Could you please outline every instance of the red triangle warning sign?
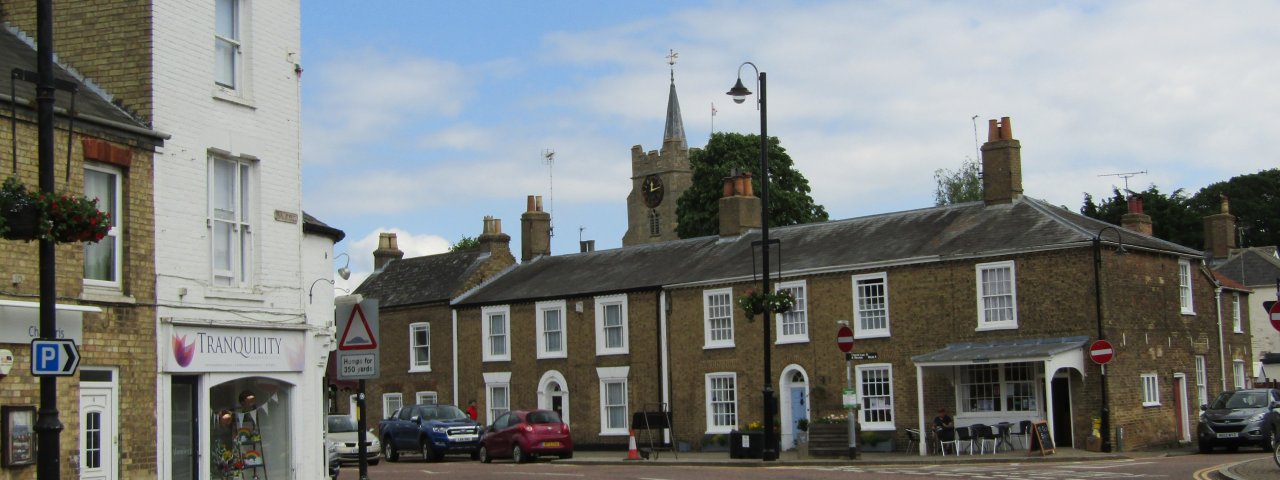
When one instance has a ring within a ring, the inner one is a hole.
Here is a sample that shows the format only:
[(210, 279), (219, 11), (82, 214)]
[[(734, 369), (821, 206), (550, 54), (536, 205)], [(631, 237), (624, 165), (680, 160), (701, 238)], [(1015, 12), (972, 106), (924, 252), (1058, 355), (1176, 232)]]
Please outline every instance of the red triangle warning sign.
[[(338, 344), (338, 350), (344, 351), (378, 349), (377, 341), (359, 304), (355, 304), (352, 310)], [(353, 332), (352, 327), (358, 324), (360, 327)]]

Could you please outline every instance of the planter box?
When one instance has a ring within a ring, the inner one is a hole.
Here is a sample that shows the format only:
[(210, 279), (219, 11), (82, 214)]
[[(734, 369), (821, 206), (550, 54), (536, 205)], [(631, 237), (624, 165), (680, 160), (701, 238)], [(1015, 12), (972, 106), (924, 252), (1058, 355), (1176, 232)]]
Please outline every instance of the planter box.
[[(764, 432), (744, 432), (734, 431), (729, 434), (729, 446), (730, 458), (736, 458), (758, 459), (763, 458), (764, 436)], [(774, 440), (775, 452), (779, 451), (779, 438), (775, 435)]]
[(848, 426), (842, 423), (837, 424), (810, 423), (808, 433), (808, 455), (814, 457), (847, 457), (849, 452)]

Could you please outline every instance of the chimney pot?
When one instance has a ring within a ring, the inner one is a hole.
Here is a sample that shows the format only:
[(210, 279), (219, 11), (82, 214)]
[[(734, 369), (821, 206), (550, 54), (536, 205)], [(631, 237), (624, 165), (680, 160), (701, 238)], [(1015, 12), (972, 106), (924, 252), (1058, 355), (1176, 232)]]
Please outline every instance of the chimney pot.
[(542, 196), (536, 196), (535, 199), (535, 205), (536, 211), (540, 212), (544, 211), (543, 207)]
[(734, 177), (730, 176), (726, 176), (723, 180), (723, 193), (722, 198), (732, 197), (734, 193)]
[(526, 211), (530, 212), (535, 211), (535, 198), (532, 194), (527, 197), (527, 204)]
[(752, 174), (749, 172), (743, 174), (743, 183), (744, 189), (742, 195), (747, 196), (754, 196), (753, 189), (752, 178)]

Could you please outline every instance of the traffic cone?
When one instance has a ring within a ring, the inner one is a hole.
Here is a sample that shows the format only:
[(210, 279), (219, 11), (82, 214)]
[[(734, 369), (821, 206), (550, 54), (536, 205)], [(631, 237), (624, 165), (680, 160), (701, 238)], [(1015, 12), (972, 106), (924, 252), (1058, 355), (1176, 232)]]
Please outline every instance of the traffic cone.
[(627, 458), (624, 460), (641, 460), (637, 447), (634, 433), (634, 429), (629, 429), (629, 450)]

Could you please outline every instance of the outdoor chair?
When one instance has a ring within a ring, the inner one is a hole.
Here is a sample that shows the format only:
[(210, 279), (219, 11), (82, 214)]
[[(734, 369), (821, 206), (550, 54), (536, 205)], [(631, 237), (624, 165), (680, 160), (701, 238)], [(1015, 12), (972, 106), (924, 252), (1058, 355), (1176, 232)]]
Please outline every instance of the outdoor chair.
[(1018, 430), (1011, 430), (1009, 434), (1010, 438), (1019, 438), (1021, 443), (1021, 448), (1026, 448), (1028, 436), (1031, 429), (1032, 422), (1029, 420), (1023, 420), (1018, 423)]
[(906, 430), (908, 441), (906, 445), (905, 452), (911, 453), (917, 448), (920, 443), (920, 432), (917, 430), (908, 428)]
[(955, 429), (956, 439), (956, 446), (966, 446), (970, 455), (973, 455), (974, 437), (973, 431), (971, 426), (967, 427), (959, 427)]
[(958, 449), (959, 442), (955, 429), (951, 430), (952, 431), (940, 430), (936, 431), (936, 437), (938, 441), (938, 450), (944, 457), (946, 454), (946, 448), (949, 443), (951, 445), (953, 453), (959, 456)]
[(971, 426), (979, 443), (981, 454), (985, 454), (985, 448), (989, 442), (992, 446), (992, 453), (995, 453), (999, 440), (1000, 439), (991, 425), (977, 424), (972, 426)]

